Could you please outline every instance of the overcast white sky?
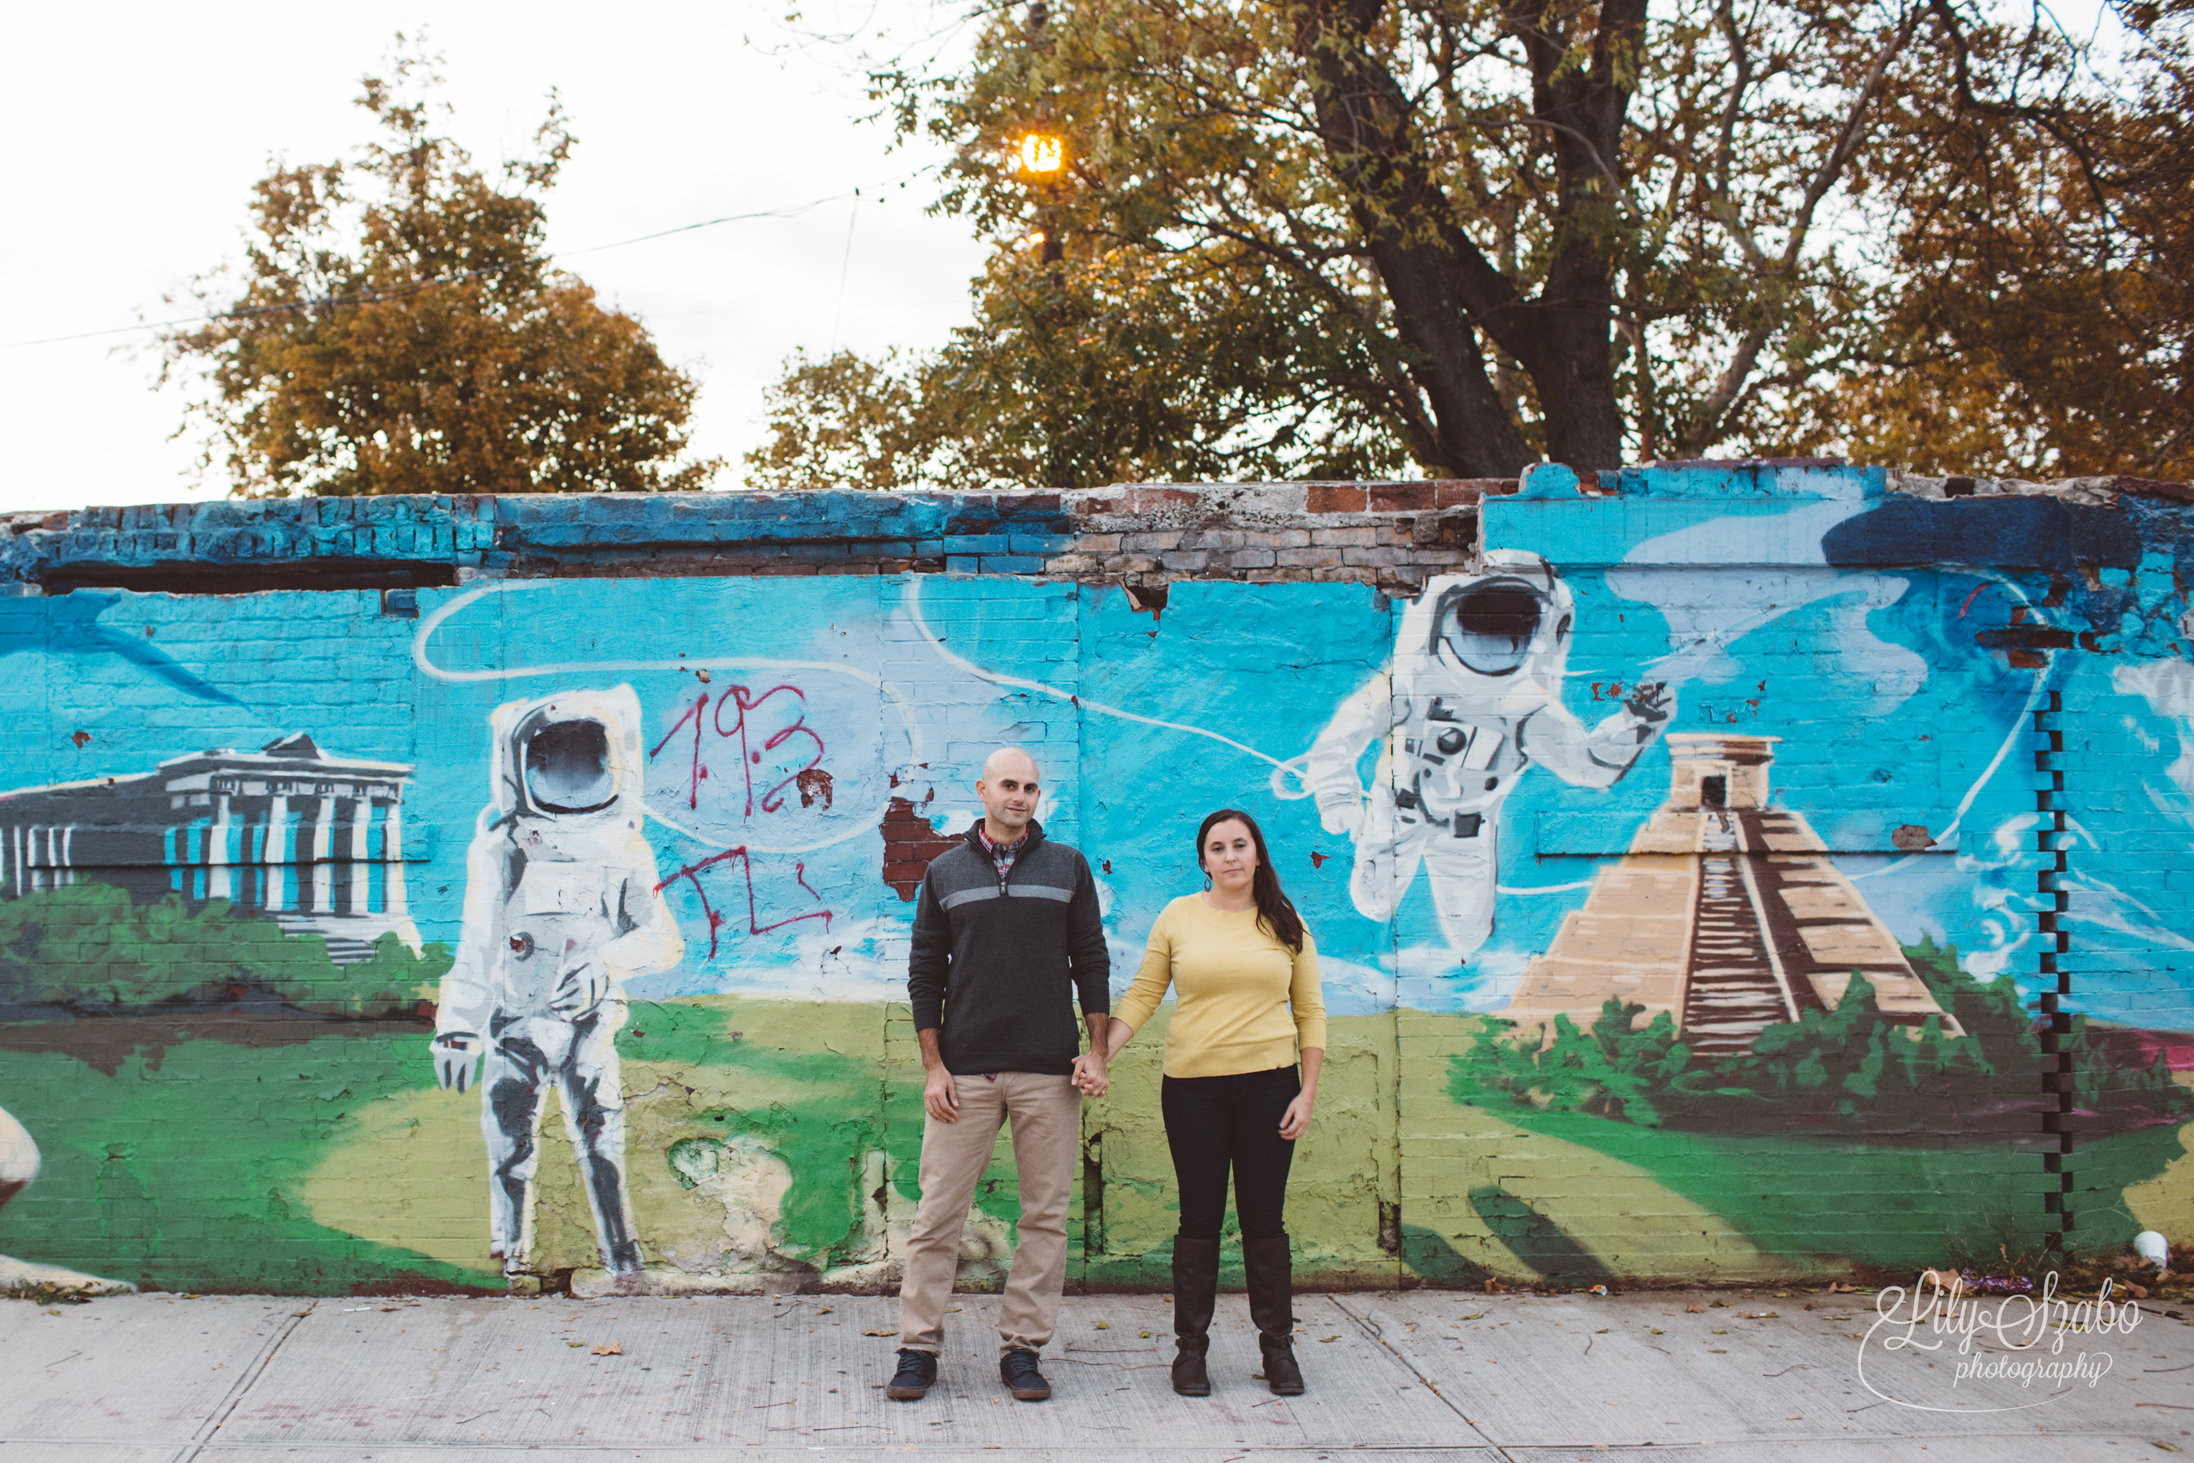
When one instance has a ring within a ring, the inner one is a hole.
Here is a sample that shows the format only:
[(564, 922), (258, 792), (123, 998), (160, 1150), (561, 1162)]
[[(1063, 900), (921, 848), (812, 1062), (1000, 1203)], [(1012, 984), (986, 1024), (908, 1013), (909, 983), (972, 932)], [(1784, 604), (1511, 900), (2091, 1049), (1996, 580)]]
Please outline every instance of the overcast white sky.
[[(582, 249), (729, 213), (788, 207), (862, 188), (863, 203), (829, 202), (795, 219), (732, 223), (568, 261), (608, 301), (641, 317), (670, 359), (700, 376), (695, 449), (733, 460), (717, 487), (738, 486), (738, 457), (761, 440), (761, 394), (794, 349), (932, 347), (968, 318), (968, 284), (983, 254), (963, 224), (923, 214), (935, 190), (928, 174), (897, 181), (940, 160), (934, 150), (891, 151), (888, 129), (865, 122), (859, 50), (902, 45), (964, 8), (954, 0), (808, 0), (809, 26), (850, 18), (869, 27), (854, 44), (802, 44), (779, 4), (499, 5), (443, 0), (428, 9), (315, 7), (233, 0), (186, 6), (132, 2), (104, 7), (28, 6), (13, 12), (0, 103), (0, 194), (9, 204), (0, 242), (0, 510), (209, 498), (225, 485), (191, 486), (192, 445), (169, 439), (183, 418), (179, 391), (155, 391), (152, 356), (115, 349), (148, 341), (144, 333), (32, 346), (17, 343), (170, 317), (161, 300), (219, 262), (239, 257), (248, 191), (277, 153), (294, 162), (335, 160), (370, 135), (370, 119), (352, 104), (359, 76), (378, 67), (398, 30), (426, 32), (443, 59), (457, 135), (487, 165), (526, 147), (550, 87), (559, 88), (581, 144), (548, 205), (553, 248)], [(2095, 34), (2103, 0), (2059, 0), (2053, 10), (2074, 34)]]
[[(18, 342), (170, 317), (160, 300), (222, 260), (239, 258), (248, 192), (275, 153), (295, 162), (334, 160), (371, 135), (371, 118), (352, 104), (359, 76), (377, 68), (397, 32), (424, 29), (443, 58), (457, 137), (488, 165), (526, 147), (550, 87), (559, 88), (580, 145), (549, 202), (551, 247), (574, 250), (730, 213), (794, 206), (861, 187), (863, 203), (829, 202), (795, 219), (739, 222), (569, 260), (568, 266), (649, 327), (668, 358), (700, 375), (695, 448), (733, 460), (761, 439), (761, 393), (793, 349), (932, 347), (968, 317), (968, 286), (983, 253), (963, 224), (923, 214), (936, 189), (926, 175), (878, 193), (877, 186), (939, 159), (935, 151), (891, 152), (888, 128), (866, 122), (857, 56), (849, 46), (798, 45), (781, 4), (499, 5), (443, 0), (427, 9), (218, 2), (210, 5), (31, 6), (13, 12), (0, 104), (0, 194), (9, 204), (0, 239), (0, 510), (210, 499), (224, 487), (191, 488), (192, 447), (168, 438), (183, 418), (180, 392), (155, 390), (153, 357), (115, 352), (145, 334), (25, 347)], [(905, 36), (952, 13), (921, 0), (876, 0), (875, 11)], [(736, 466), (715, 485), (737, 486)]]

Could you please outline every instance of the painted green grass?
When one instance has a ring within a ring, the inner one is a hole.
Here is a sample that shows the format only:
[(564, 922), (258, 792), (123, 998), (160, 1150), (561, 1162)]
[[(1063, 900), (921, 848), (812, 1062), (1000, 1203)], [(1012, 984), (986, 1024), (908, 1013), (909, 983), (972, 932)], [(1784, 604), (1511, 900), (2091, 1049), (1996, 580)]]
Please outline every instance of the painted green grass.
[(0, 1105), (26, 1125), (42, 1149), (42, 1174), (0, 1213), (0, 1252), (163, 1289), (341, 1294), (382, 1284), (502, 1287), (499, 1276), (440, 1263), (417, 1253), (374, 1243), (313, 1223), (288, 1197), (343, 1136), (343, 1119), (355, 1105), (431, 1084), (422, 1030), (334, 1023), (309, 1039), (265, 1046), (189, 1037), (191, 1020), (167, 1023), (175, 1040), (120, 1058), (111, 1073), (66, 1052), (7, 1050), (0, 1057)]
[[(1668, 1131), (1577, 1113), (1502, 1110), (1516, 1124), (1641, 1167), (1660, 1184), (1724, 1218), (1764, 1252), (1842, 1257), (1895, 1270), (2041, 1252), (2048, 1234), (2041, 1199), (2042, 1159), (2035, 1145), (2007, 1143), (1927, 1149), (1834, 1141)], [(2184, 1151), (2176, 1129), (2157, 1127), (2082, 1142), (2075, 1164), (2081, 1188), (2073, 1246), (2081, 1252), (2124, 1247), (2137, 1228), (2122, 1200), (2124, 1187), (2153, 1177)]]

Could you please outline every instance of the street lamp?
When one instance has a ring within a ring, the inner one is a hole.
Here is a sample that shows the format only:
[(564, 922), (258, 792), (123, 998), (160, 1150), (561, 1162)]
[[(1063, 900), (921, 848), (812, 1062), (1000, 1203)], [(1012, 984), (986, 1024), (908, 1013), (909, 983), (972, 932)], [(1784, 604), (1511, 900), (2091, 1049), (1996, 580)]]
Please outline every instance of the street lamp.
[(1063, 138), (1048, 133), (1032, 132), (1021, 138), (1018, 154), (1021, 170), (1032, 177), (1048, 180), (1063, 172), (1065, 160), (1065, 144)]
[(1059, 135), (1041, 131), (1031, 131), (1021, 137), (1015, 156), (1021, 176), (1035, 187), (1043, 201), (1039, 210), (1038, 228), (1031, 242), (1040, 242), (1042, 263), (1057, 264), (1063, 259), (1063, 243), (1057, 215), (1059, 186), (1064, 177), (1066, 157), (1066, 140)]

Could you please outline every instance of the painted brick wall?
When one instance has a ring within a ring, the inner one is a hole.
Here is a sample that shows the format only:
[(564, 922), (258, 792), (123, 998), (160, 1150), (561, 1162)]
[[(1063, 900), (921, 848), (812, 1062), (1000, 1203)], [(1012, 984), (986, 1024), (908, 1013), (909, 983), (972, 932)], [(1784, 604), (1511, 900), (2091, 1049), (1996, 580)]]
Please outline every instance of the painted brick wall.
[[(0, 1111), (0, 1260), (176, 1288), (316, 1291), (518, 1283), (686, 1290), (891, 1287), (917, 1189), (921, 1072), (902, 982), (918, 871), (973, 819), (975, 769), (995, 746), (1025, 745), (1043, 766), (1046, 828), (1087, 853), (1105, 906), (1117, 999), (1165, 902), (1199, 888), (1191, 837), (1210, 807), (1249, 808), (1319, 943), (1332, 1031), (1317, 1123), (1298, 1151), (1289, 1212), (1302, 1270), (1331, 1283), (1390, 1285), (1697, 1277), (1787, 1279), (2123, 1245), (2136, 1229), (2194, 1230), (2188, 827), (2194, 816), (2194, 679), (2185, 589), (2194, 493), (2175, 483), (1934, 479), (1814, 461), (1642, 465), (1582, 483), (1559, 467), (1500, 482), (1137, 485), (1076, 493), (310, 500), (17, 515), (0, 523)], [(459, 1010), (552, 1024), (536, 950), (590, 953), (631, 929), (588, 1072), (623, 1094), (623, 1124), (590, 1202), (550, 1073), (514, 1119), (438, 1083), (429, 1044)], [(1167, 1006), (1121, 1059), (1110, 1098), (1086, 1105), (1072, 1240), (1077, 1285), (1164, 1285), (1174, 1210), (1157, 1084)], [(997, 1284), (1017, 1205), (1002, 1144), (965, 1247), (968, 1284)], [(540, 1122), (539, 1174), (496, 1221), (489, 1180)], [(579, 896), (524, 883), (533, 863), (561, 863)]]

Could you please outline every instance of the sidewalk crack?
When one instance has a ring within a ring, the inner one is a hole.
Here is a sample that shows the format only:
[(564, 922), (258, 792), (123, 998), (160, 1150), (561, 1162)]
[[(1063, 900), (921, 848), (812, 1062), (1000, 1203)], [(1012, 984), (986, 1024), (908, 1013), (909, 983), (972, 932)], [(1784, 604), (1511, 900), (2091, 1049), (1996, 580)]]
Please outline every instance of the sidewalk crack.
[(214, 1411), (198, 1428), (191, 1439), (173, 1459), (171, 1463), (192, 1463), (212, 1441), (301, 1321), (315, 1311), (318, 1301), (308, 1300), (304, 1309), (292, 1313), (228, 1391)]
[(1510, 1452), (1484, 1432), (1477, 1423), (1465, 1416), (1459, 1404), (1442, 1393), (1428, 1376), (1386, 1338), (1383, 1327), (1367, 1315), (1361, 1314), (1350, 1306), (1340, 1295), (1328, 1294), (1325, 1298), (1351, 1319), (1363, 1333), (1397, 1360), (1491, 1450), (1493, 1455), (1507, 1463), (1516, 1463)]

